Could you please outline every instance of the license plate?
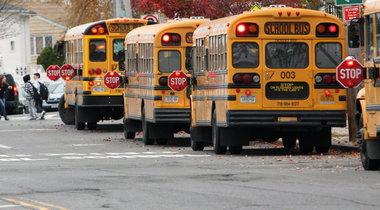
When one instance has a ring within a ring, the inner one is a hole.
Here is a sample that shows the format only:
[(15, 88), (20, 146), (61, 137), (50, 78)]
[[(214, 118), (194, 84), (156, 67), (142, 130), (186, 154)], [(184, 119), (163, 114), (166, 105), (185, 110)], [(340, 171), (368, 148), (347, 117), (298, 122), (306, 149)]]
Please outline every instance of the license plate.
[(297, 117), (278, 117), (278, 122), (297, 122), (298, 121)]
[(323, 104), (335, 104), (334, 97), (330, 96), (329, 97), (327, 96), (321, 96), (320, 99), (320, 103)]
[(52, 103), (51, 108), (55, 108), (53, 109), (58, 108), (58, 104), (53, 104)]
[(177, 96), (165, 96), (164, 98), (164, 102), (167, 103), (178, 103), (179, 101), (179, 97)]
[(255, 103), (256, 101), (256, 97), (254, 96), (241, 96), (240, 98), (240, 102), (243, 103)]
[(91, 89), (95, 92), (105, 92), (105, 88), (101, 86), (95, 86), (97, 87), (94, 87)]

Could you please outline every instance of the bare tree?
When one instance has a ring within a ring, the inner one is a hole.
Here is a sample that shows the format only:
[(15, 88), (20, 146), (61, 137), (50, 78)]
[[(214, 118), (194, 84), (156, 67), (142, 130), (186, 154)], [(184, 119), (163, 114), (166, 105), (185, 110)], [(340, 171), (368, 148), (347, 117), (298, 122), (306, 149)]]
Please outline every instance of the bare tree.
[(8, 36), (17, 34), (18, 32), (16, 28), (12, 26), (17, 22), (17, 18), (19, 18), (18, 14), (27, 12), (27, 10), (23, 9), (22, 6), (22, 1), (20, 0), (0, 0), (0, 28), (4, 29), (8, 29), (6, 30), (0, 30), (0, 39), (1, 39)]
[(114, 16), (114, 12), (113, 9), (114, 5), (112, 0), (50, 0), (50, 2), (53, 2), (64, 7), (67, 12), (66, 23), (69, 27), (73, 27), (81, 24), (110, 18)]

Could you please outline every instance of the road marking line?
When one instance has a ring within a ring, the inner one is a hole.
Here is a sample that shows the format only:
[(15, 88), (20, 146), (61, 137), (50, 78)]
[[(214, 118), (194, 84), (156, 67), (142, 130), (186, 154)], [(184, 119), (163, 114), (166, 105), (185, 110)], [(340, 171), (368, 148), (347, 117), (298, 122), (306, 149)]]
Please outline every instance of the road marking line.
[(83, 156), (88, 154), (74, 153), (64, 153), (60, 154), (50, 153), (44, 153), (39, 155), (48, 156)]
[(80, 147), (95, 146), (101, 146), (105, 144), (74, 144), (69, 146)]
[(39, 201), (31, 200), (29, 199), (30, 202), (34, 202), (34, 203), (48, 207), (54, 208), (60, 210), (69, 210), (61, 206), (56, 205), (43, 202)]
[(8, 149), (8, 150), (13, 148), (5, 145), (1, 145), (0, 143), (0, 148), (4, 149)]
[(113, 155), (103, 156), (95, 155), (97, 156), (92, 155), (80, 156), (64, 156), (60, 158), (62, 159), (71, 160), (75, 160), (94, 159), (120, 159), (124, 158), (128, 159), (143, 158), (168, 158), (175, 158), (194, 157), (208, 157), (211, 155), (201, 155), (181, 154), (175, 154), (169, 155), (171, 154), (161, 155), (157, 155), (159, 154), (153, 155), (146, 154), (144, 155)]
[(19, 129), (21, 130), (0, 130), (0, 133), (16, 132), (23, 132), (38, 131), (55, 131), (58, 129), (21, 129), (23, 130)]
[(18, 205), (21, 206), (34, 209), (45, 210), (49, 210), (52, 208), (60, 210), (67, 210), (67, 209), (61, 206), (56, 205), (38, 201), (33, 200), (29, 199), (11, 198), (2, 198), (2, 200), (10, 202)]
[(43, 210), (49, 210), (49, 208), (42, 206), (36, 205), (36, 204), (29, 201), (21, 200), (22, 199), (10, 198), (3, 198), (3, 200), (19, 205), (25, 207), (34, 209)]
[(21, 205), (0, 205), (0, 209), (3, 208), (9, 208), (14, 207), (18, 207)]

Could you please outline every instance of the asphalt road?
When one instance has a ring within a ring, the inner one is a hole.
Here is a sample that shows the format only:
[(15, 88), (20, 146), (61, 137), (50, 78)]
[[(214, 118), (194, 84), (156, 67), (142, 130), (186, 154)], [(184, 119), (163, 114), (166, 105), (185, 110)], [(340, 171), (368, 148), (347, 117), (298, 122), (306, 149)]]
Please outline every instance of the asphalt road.
[(216, 156), (209, 147), (203, 152), (193, 152), (189, 147), (188, 138), (178, 138), (167, 146), (145, 146), (139, 141), (124, 141), (119, 122), (103, 124), (97, 131), (77, 131), (71, 126), (66, 126), (61, 123), (56, 113), (49, 113), (46, 121), (29, 121), (23, 116), (11, 116), (10, 122), (0, 121), (0, 209), (185, 209), (368, 209), (380, 209), (380, 172), (365, 172), (360, 165), (358, 153), (355, 149), (337, 146), (327, 155), (317, 155), (303, 156), (296, 153), (289, 154), (282, 150), (279, 143), (272, 144), (258, 143), (244, 150), (244, 154), (239, 156)]

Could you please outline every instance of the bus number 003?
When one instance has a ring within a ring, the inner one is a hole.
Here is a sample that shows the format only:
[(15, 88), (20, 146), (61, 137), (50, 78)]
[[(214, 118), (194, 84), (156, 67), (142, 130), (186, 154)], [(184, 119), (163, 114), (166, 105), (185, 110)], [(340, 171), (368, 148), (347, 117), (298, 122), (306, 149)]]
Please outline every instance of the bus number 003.
[(280, 75), (282, 79), (295, 79), (296, 77), (296, 76), (295, 72), (288, 72), (290, 71), (284, 72), (285, 71), (281, 72), (281, 75)]

